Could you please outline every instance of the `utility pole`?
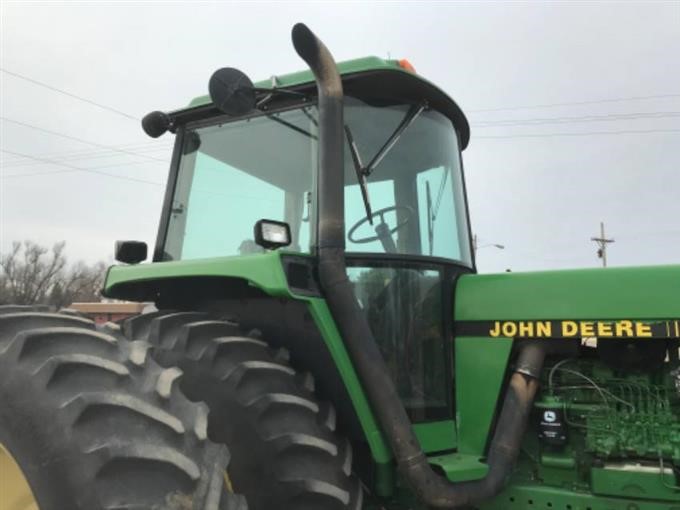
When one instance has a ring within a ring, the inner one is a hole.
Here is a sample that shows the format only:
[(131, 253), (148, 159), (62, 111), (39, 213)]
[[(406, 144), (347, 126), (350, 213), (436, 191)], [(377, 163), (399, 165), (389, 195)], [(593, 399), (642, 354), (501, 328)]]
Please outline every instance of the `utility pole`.
[(597, 252), (598, 258), (602, 259), (603, 267), (607, 267), (607, 257), (606, 250), (609, 243), (615, 242), (615, 239), (607, 239), (605, 236), (604, 222), (600, 222), (600, 237), (592, 237), (591, 241), (597, 242), (598, 248)]

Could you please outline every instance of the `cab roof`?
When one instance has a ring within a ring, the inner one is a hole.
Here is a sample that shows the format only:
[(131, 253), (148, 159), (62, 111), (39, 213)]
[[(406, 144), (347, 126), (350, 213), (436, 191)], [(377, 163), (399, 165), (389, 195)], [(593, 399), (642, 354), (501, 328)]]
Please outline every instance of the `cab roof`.
[[(338, 62), (338, 69), (342, 77), (345, 94), (363, 97), (367, 96), (385, 101), (424, 100), (432, 107), (450, 118), (459, 134), (461, 150), (468, 145), (470, 134), (469, 124), (462, 110), (448, 95), (432, 83), (404, 67), (403, 61), (395, 60), (387, 60), (373, 56)], [(305, 70), (287, 74), (274, 76), (269, 79), (256, 82), (255, 86), (261, 88), (277, 87), (282, 88), (292, 88), (296, 90), (315, 89), (314, 77), (310, 70)], [(189, 108), (194, 108), (211, 105), (211, 98), (207, 95), (194, 98), (189, 104)]]

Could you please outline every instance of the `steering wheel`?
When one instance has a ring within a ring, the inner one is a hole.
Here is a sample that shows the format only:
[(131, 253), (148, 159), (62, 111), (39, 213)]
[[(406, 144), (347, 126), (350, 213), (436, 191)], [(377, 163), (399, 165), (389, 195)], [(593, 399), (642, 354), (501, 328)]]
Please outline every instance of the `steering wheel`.
[(352, 243), (361, 244), (372, 242), (381, 239), (380, 235), (361, 238), (356, 238), (355, 234), (357, 230), (371, 219), (377, 216), (380, 216), (380, 223), (375, 227), (377, 232), (378, 227), (381, 225), (388, 225), (385, 221), (385, 214), (394, 211), (404, 211), (408, 213), (404, 220), (400, 222), (393, 228), (389, 230), (389, 234), (393, 234), (408, 224), (411, 219), (414, 215), (414, 211), (411, 207), (402, 205), (395, 205), (372, 212), (371, 216), (363, 218), (354, 224), (350, 229), (348, 233), (348, 238)]

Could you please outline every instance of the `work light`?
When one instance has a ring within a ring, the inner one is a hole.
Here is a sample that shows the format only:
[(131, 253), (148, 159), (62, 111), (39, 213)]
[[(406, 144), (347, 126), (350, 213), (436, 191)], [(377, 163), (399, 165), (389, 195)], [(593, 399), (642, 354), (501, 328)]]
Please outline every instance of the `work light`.
[(254, 236), (256, 244), (268, 249), (273, 249), (290, 245), (291, 239), (290, 227), (286, 222), (282, 222), (271, 220), (262, 219), (256, 222), (254, 229)]

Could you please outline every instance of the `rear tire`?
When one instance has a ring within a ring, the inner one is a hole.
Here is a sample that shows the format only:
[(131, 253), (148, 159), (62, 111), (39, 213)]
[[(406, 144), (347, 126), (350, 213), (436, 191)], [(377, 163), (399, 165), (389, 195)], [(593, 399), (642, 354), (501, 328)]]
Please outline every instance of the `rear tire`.
[(273, 349), (255, 333), (246, 335), (233, 323), (211, 319), (205, 314), (189, 312), (156, 312), (127, 319), (121, 323), (121, 334), (130, 339), (147, 341), (154, 346), (153, 356), (163, 366), (178, 366), (186, 373), (180, 384), (188, 398), (204, 400), (210, 408), (208, 432), (211, 440), (228, 445), (233, 457), (229, 472), (235, 491), (245, 494), (251, 510), (355, 510), (362, 508), (362, 489), (359, 479), (352, 474), (352, 455), (350, 443), (335, 433), (335, 411), (331, 403), (319, 403), (314, 394), (314, 381), (310, 374), (298, 374), (289, 364), (287, 350)]
[[(94, 324), (86, 319), (62, 314), (33, 312), (10, 307), (0, 307), (0, 442), (11, 456), (30, 487), (20, 508), (31, 508), (32, 503), (42, 510), (246, 510), (242, 498), (225, 492), (224, 471), (229, 460), (226, 448), (207, 442), (207, 407), (187, 401), (176, 386), (182, 371), (175, 368), (161, 368), (146, 355), (147, 346), (121, 341), (94, 330)], [(0, 492), (0, 507), (9, 508), (10, 501)], [(4, 454), (4, 466), (13, 465)]]

